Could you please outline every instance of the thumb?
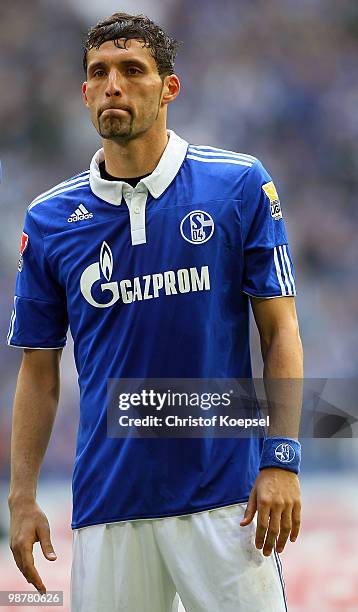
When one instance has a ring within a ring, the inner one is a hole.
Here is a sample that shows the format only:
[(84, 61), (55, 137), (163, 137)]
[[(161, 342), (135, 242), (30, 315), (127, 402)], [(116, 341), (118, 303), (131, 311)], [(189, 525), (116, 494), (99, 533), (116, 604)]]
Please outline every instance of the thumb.
[(47, 559), (52, 561), (57, 559), (57, 556), (52, 545), (50, 535), (50, 530), (48, 526), (44, 526), (46, 527), (41, 527), (38, 531), (39, 539), (42, 551), (44, 555)]
[(257, 501), (256, 490), (252, 489), (244, 515), (243, 519), (240, 523), (241, 526), (245, 526), (249, 524), (250, 524), (254, 517), (257, 509)]

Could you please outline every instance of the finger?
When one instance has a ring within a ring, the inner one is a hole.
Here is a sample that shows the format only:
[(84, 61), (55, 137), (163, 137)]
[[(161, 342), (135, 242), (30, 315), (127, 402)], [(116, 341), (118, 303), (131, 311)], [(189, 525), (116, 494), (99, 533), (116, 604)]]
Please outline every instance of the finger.
[(291, 532), (292, 526), (292, 506), (288, 506), (284, 511), (281, 516), (280, 527), (280, 531), (276, 546), (276, 549), (278, 553), (282, 552), (286, 544), (288, 538)]
[(46, 593), (46, 588), (41, 579), (35, 567), (34, 562), (32, 550), (32, 546), (28, 547), (24, 547), (21, 554), (22, 560), (22, 572), (25, 577), (36, 589), (42, 593)]
[(37, 530), (37, 534), (39, 539), (41, 548), (44, 555), (47, 559), (53, 561), (57, 559), (57, 556), (52, 545), (50, 535), (50, 531), (49, 527), (47, 523), (39, 526)]
[(21, 553), (14, 549), (12, 549), (12, 553), (16, 564), (20, 571), (22, 572), (22, 562)]
[(294, 505), (292, 513), (292, 528), (291, 532), (290, 541), (293, 542), (297, 539), (299, 533), (301, 521), (301, 507), (300, 503), (298, 503)]
[(251, 523), (255, 515), (257, 507), (257, 501), (256, 490), (253, 489), (250, 494), (250, 495), (247, 506), (246, 507), (243, 520), (240, 523), (241, 526), (245, 526)]
[(270, 507), (268, 503), (261, 502), (258, 507), (257, 525), (256, 530), (255, 544), (256, 548), (261, 549), (263, 546), (265, 537), (269, 524)]
[(271, 509), (269, 527), (267, 531), (266, 537), (263, 549), (264, 556), (268, 556), (271, 555), (274, 546), (277, 538), (279, 534), (280, 526), (281, 515), (282, 509), (277, 507), (273, 509)]
[(25, 573), (23, 571), (23, 567), (22, 552), (25, 545), (22, 541), (18, 541), (20, 542), (12, 543), (10, 544), (10, 548), (12, 552), (15, 562), (21, 573)]

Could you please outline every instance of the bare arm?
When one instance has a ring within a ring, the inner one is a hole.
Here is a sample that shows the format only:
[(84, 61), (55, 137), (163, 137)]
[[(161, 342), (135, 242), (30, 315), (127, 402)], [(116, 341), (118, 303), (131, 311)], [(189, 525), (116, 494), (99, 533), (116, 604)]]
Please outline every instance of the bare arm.
[[(264, 365), (264, 379), (269, 408), (270, 419), (269, 436), (298, 438), (302, 399), (303, 353), (294, 301), (294, 297), (266, 299), (252, 298), (251, 303), (256, 323), (260, 334), (261, 348)], [(266, 556), (270, 555), (277, 539), (276, 551), (282, 552), (289, 536), (292, 542), (296, 540), (300, 526), (300, 489), (297, 475), (281, 468), (265, 468), (259, 474), (251, 492), (244, 519), (241, 524), (245, 526), (251, 522), (258, 510), (256, 537), (256, 545)]]
[(298, 438), (302, 399), (303, 359), (303, 353), (294, 301), (292, 297), (282, 297), (275, 299), (263, 299), (253, 298), (251, 303), (255, 319), (260, 335), (261, 349), (264, 365), (263, 373), (266, 393), (269, 404), (270, 423), (268, 435), (292, 438)]
[(16, 563), (26, 579), (42, 592), (47, 591), (34, 565), (32, 550), (34, 542), (39, 541), (44, 555), (50, 560), (57, 559), (51, 543), (48, 521), (36, 502), (36, 492), (39, 473), (52, 430), (57, 408), (59, 395), (59, 366), (62, 350), (39, 350), (25, 349), (18, 379), (14, 402), (11, 447), (11, 480), (9, 496), (9, 504), (11, 520), (10, 531), (10, 544)]

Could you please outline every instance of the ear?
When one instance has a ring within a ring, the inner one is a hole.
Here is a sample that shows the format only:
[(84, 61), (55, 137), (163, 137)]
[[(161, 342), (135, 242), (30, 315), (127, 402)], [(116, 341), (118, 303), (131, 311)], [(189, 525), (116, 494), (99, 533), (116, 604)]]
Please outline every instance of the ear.
[(84, 82), (82, 85), (82, 97), (84, 104), (88, 107), (87, 90), (87, 82)]
[(174, 74), (165, 77), (163, 84), (162, 100), (162, 104), (166, 105), (175, 100), (179, 94), (180, 90), (180, 82), (178, 77)]

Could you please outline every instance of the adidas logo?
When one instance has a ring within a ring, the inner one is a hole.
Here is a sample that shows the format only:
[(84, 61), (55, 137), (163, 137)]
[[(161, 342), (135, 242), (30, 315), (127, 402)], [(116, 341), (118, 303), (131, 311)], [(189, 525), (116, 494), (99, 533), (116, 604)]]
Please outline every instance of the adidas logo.
[(93, 214), (88, 211), (83, 204), (80, 204), (78, 208), (70, 216), (67, 220), (70, 223), (79, 221), (92, 218)]

